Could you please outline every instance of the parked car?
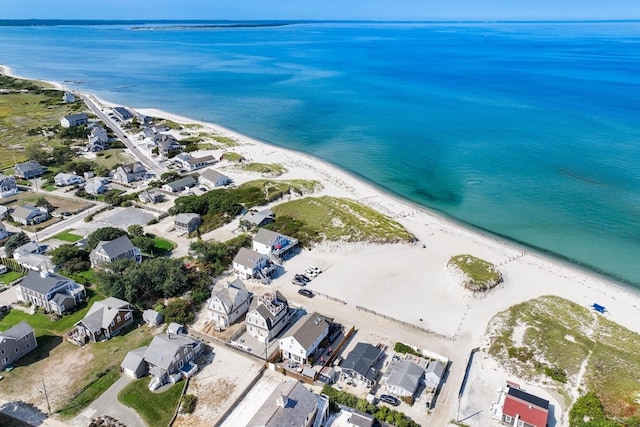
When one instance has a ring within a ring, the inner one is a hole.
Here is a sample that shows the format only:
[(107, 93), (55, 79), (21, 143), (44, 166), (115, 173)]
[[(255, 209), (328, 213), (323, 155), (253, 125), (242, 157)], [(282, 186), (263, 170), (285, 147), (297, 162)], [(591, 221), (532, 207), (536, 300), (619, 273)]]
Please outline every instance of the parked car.
[(322, 271), (317, 267), (313, 265), (309, 265), (311, 266), (308, 266), (308, 269), (313, 271), (317, 274), (320, 274)]
[(299, 291), (298, 289), (298, 294), (302, 295), (308, 298), (312, 298), (314, 295), (310, 290), (306, 289), (300, 289)]
[(393, 406), (399, 406), (400, 404), (400, 400), (394, 396), (385, 394), (380, 395), (380, 401), (384, 402)]
[(315, 278), (317, 275), (318, 274), (314, 271), (307, 268), (305, 271), (305, 274), (310, 277), (313, 278)]
[(303, 281), (295, 278), (292, 280), (292, 284), (299, 286), (303, 286), (306, 285), (306, 282)]
[(311, 279), (305, 275), (303, 274), (299, 274), (301, 275), (297, 275), (299, 279), (300, 280), (308, 283), (309, 281), (310, 283)]

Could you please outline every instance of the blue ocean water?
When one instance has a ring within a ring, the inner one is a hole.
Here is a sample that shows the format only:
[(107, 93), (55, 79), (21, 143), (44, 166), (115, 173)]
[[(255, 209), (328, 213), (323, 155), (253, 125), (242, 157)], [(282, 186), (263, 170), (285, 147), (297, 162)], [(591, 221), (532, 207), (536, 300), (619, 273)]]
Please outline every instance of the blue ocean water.
[(111, 101), (135, 107), (155, 107), (195, 118), (216, 122), (262, 140), (317, 156), (360, 176), (397, 195), (484, 230), (534, 247), (640, 288), (640, 22), (528, 23), (341, 23), (330, 22), (254, 28), (162, 28), (136, 30), (127, 25), (73, 26), (0, 26), (0, 63), (11, 66), (16, 73), (34, 78), (70, 82), (66, 85), (93, 92)]

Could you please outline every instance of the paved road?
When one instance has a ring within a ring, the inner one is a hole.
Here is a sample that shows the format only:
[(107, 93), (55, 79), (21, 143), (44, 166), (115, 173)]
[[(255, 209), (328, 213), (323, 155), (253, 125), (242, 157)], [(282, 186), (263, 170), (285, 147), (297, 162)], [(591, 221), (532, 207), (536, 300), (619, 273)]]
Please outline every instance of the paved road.
[(120, 391), (133, 380), (123, 374), (114, 384), (97, 399), (86, 409), (80, 414), (72, 420), (73, 425), (80, 426), (87, 426), (92, 418), (102, 415), (108, 415), (117, 419), (125, 424), (129, 427), (146, 427), (146, 425), (135, 411), (119, 402), (117, 396)]
[(125, 133), (108, 115), (103, 112), (99, 106), (86, 95), (80, 95), (85, 104), (100, 118), (104, 124), (110, 128), (140, 162), (151, 171), (158, 176), (167, 171), (150, 159), (147, 155), (137, 148)]

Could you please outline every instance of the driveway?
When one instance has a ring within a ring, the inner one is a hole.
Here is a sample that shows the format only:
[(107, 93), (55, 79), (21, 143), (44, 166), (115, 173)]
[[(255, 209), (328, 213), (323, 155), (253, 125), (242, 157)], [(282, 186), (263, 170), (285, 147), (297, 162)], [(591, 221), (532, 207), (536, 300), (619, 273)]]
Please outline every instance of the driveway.
[(119, 402), (117, 396), (120, 391), (133, 380), (123, 374), (114, 384), (97, 399), (86, 409), (72, 420), (74, 426), (88, 426), (92, 418), (102, 415), (108, 415), (120, 421), (129, 427), (146, 427), (146, 425), (141, 419), (135, 411)]

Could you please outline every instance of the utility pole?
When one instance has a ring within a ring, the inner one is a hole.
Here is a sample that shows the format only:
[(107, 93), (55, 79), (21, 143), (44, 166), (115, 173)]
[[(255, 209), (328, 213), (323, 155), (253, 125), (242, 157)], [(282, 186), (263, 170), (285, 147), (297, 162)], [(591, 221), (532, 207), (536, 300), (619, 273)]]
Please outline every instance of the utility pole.
[(44, 393), (47, 404), (48, 414), (51, 415), (51, 409), (50, 405), (46, 388), (43, 377), (41, 377)]

